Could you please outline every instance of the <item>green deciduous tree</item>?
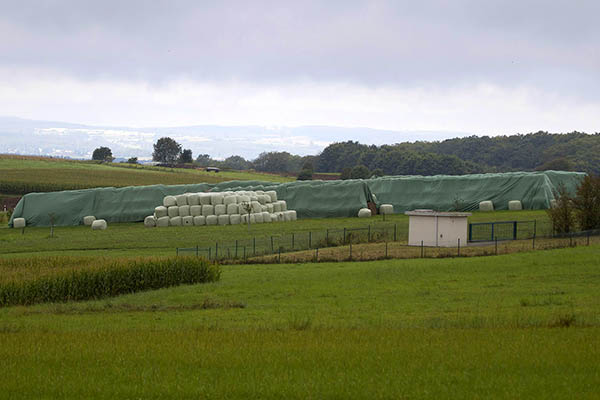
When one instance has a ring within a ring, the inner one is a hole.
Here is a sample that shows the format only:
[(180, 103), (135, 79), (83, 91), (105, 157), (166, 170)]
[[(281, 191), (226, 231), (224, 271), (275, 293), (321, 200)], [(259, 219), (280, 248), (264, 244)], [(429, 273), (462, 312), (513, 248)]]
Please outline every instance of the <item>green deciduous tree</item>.
[(100, 147), (95, 149), (92, 156), (92, 160), (111, 162), (114, 158), (113, 158), (111, 149), (107, 147)]
[(179, 162), (185, 164), (189, 163), (193, 163), (192, 149), (184, 149), (181, 153), (179, 157)]
[(176, 162), (179, 158), (181, 154), (181, 145), (171, 138), (169, 137), (163, 137), (158, 140), (154, 145), (153, 160), (159, 162), (168, 164), (172, 164)]

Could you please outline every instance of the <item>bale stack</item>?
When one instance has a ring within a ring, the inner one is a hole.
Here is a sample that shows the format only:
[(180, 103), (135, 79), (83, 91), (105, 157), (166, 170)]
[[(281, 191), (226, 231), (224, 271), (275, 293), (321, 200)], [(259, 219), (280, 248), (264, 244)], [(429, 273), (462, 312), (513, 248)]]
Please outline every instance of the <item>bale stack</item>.
[(248, 223), (267, 223), (287, 221), (293, 221), (297, 219), (296, 210), (288, 210), (286, 201), (277, 199), (276, 191), (229, 191), (227, 192), (190, 193), (174, 196), (165, 196), (162, 205), (156, 207), (153, 215), (146, 217), (145, 226), (150, 227), (185, 226), (228, 225), (234, 225)]

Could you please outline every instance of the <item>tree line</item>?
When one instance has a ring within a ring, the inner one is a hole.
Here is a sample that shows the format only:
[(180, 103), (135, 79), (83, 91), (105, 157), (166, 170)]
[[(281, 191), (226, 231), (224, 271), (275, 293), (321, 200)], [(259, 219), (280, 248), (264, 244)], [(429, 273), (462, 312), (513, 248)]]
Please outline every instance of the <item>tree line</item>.
[[(507, 136), (474, 136), (430, 142), (419, 141), (377, 146), (350, 141), (334, 143), (328, 146), (319, 155), (299, 156), (284, 152), (264, 152), (252, 161), (238, 155), (233, 155), (223, 160), (214, 159), (208, 154), (199, 154), (195, 160), (191, 149), (183, 149), (179, 143), (168, 137), (159, 139), (154, 146), (153, 160), (165, 164), (194, 164), (201, 167), (213, 166), (226, 169), (243, 170), (252, 169), (265, 172), (301, 175), (302, 179), (311, 179), (313, 171), (325, 173), (341, 173), (342, 179), (387, 175), (433, 175), (440, 174), (459, 175), (473, 173), (544, 170), (575, 170), (600, 175), (600, 133), (590, 134), (575, 132), (564, 134), (555, 134), (540, 132)], [(112, 155), (107, 147), (94, 150), (93, 159), (112, 161)], [(138, 162), (133, 157), (129, 162)]]

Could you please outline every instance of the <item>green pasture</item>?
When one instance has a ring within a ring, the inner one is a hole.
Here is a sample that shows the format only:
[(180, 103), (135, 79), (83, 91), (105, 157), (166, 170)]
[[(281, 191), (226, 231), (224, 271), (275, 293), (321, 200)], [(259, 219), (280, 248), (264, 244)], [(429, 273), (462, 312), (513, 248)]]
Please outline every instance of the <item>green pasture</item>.
[[(373, 234), (386, 230), (388, 240), (392, 240), (395, 228), (397, 241), (406, 241), (408, 233), (408, 217), (402, 214), (387, 215), (385, 222), (381, 215), (368, 219), (348, 218), (304, 219), (288, 222), (264, 224), (244, 225), (158, 228), (145, 228), (142, 223), (111, 223), (106, 231), (93, 231), (88, 227), (82, 226), (54, 228), (54, 236), (50, 237), (50, 228), (28, 227), (23, 231), (16, 229), (0, 229), (0, 255), (9, 256), (89, 255), (118, 256), (128, 256), (174, 255), (176, 248), (207, 247), (214, 246), (216, 242), (231, 247), (239, 239), (239, 246), (250, 246), (252, 240), (256, 239), (258, 252), (270, 247), (273, 236), (274, 248), (281, 246), (290, 247), (290, 234), (296, 234), (296, 245), (307, 247), (308, 232), (312, 233), (312, 247), (323, 246), (329, 229), (329, 239), (336, 238), (341, 241), (343, 229), (367, 228), (370, 224)], [(490, 221), (537, 220), (538, 236), (550, 234), (550, 225), (545, 211), (537, 211), (503, 211), (490, 213), (476, 212), (469, 218), (470, 222)], [(279, 237), (285, 237), (285, 243), (281, 242)], [(365, 230), (360, 235), (365, 236)]]
[(168, 288), (95, 301), (0, 308), (0, 358), (4, 367), (0, 382), (0, 397), (9, 398), (442, 398), (596, 398), (600, 380), (599, 260), (600, 246), (594, 246), (476, 258), (397, 260), (349, 263), (246, 265), (225, 265), (219, 282)]
[(34, 191), (53, 191), (94, 187), (116, 187), (159, 184), (184, 184), (205, 182), (210, 183), (216, 183), (231, 180), (258, 180), (280, 182), (286, 182), (294, 179), (271, 174), (254, 172), (232, 171), (224, 171), (214, 174), (202, 170), (169, 168), (116, 163), (100, 164), (89, 161), (83, 161), (0, 155), (0, 193), (11, 194), (23, 194)]

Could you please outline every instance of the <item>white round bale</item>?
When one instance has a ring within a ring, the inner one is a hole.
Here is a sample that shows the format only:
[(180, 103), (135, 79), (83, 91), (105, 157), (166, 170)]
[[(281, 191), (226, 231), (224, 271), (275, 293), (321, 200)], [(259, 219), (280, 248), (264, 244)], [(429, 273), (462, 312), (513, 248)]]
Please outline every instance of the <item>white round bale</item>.
[(358, 217), (361, 218), (371, 217), (372, 214), (370, 209), (368, 208), (361, 208), (358, 212)]
[(210, 205), (211, 203), (211, 194), (207, 193), (200, 193), (199, 196), (199, 204), (203, 206), (206, 205)]
[(261, 205), (261, 212), (267, 212), (268, 210), (267, 206), (265, 205)]
[(286, 211), (287, 209), (287, 204), (285, 200), (280, 200), (279, 202), (281, 209), (281, 211)]
[(290, 210), (286, 211), (288, 212), (290, 216), (292, 221), (298, 220), (297, 219), (297, 214), (295, 210)]
[(238, 195), (237, 198), (237, 203), (239, 204), (244, 202), (246, 203), (250, 202), (250, 197), (246, 195)]
[(156, 226), (159, 227), (168, 227), (169, 225), (170, 219), (168, 216), (164, 216), (164, 217), (157, 218), (156, 222)]
[(201, 216), (202, 214), (202, 206), (198, 205), (193, 205), (191, 206), (190, 207), (190, 215), (194, 217), (197, 216)]
[(238, 204), (233, 203), (227, 205), (227, 214), (231, 215), (240, 213), (239, 212), (239, 208)]
[(184, 217), (189, 216), (190, 214), (190, 206), (188, 205), (182, 205), (184, 206), (179, 206), (179, 216)]
[(204, 216), (194, 216), (193, 218), (193, 222), (194, 226), (200, 226), (205, 225), (206, 221)]
[(95, 216), (84, 216), (83, 218), (83, 222), (85, 226), (91, 226), (93, 222), (94, 221), (96, 220)]
[(219, 204), (214, 206), (214, 213), (217, 217), (218, 216), (226, 214), (227, 210), (227, 207), (223, 204)]
[(179, 216), (179, 207), (177, 206), (171, 206), (169, 207), (168, 208), (168, 216), (171, 218)]
[(211, 203), (213, 206), (223, 204), (224, 196), (220, 193), (211, 193)]
[(483, 201), (479, 203), (479, 210), (482, 211), (494, 211), (494, 206), (492, 201)]
[(214, 215), (214, 207), (211, 205), (202, 205), (202, 214), (203, 216), (207, 216)]
[(271, 221), (270, 213), (266, 211), (264, 212), (262, 212), (262, 218), (264, 223), (270, 223)]
[(163, 206), (168, 207), (174, 206), (177, 205), (176, 198), (173, 196), (165, 196), (163, 200)]
[(168, 211), (167, 207), (163, 206), (157, 206), (154, 211), (154, 215), (157, 219), (163, 217), (168, 216)]
[(218, 221), (218, 217), (215, 215), (209, 215), (207, 216), (206, 217), (206, 225), (217, 225)]
[(267, 191), (264, 193), (270, 197), (270, 202), (273, 203), (277, 201), (277, 195), (276, 191), (272, 190), (271, 191)]
[(271, 213), (270, 216), (271, 222), (279, 222), (279, 220), (277, 214), (273, 213)]
[(263, 223), (263, 217), (262, 212), (257, 213), (251, 214), (254, 215), (255, 223)]
[(237, 196), (235, 195), (229, 195), (225, 197), (224, 198), (224, 203), (225, 205), (236, 204), (237, 202)]
[(272, 203), (273, 207), (273, 211), (274, 213), (281, 212), (281, 205), (278, 200), (277, 202)]
[(257, 213), (262, 212), (262, 208), (260, 203), (257, 201), (252, 201), (251, 204), (253, 213)]
[(181, 194), (183, 195), (179, 195), (175, 196), (176, 200), (177, 206), (181, 206), (188, 205), (187, 200), (187, 195), (185, 194)]
[(13, 221), (13, 227), (16, 228), (23, 228), (26, 226), (26, 222), (25, 218), (14, 218)]
[(192, 206), (199, 205), (199, 194), (195, 193), (191, 193), (193, 194), (188, 194), (187, 199), (189, 205)]
[(391, 204), (382, 204), (379, 209), (379, 212), (382, 214), (393, 214), (393, 205)]
[(107, 222), (103, 219), (100, 219), (93, 221), (91, 227), (92, 230), (103, 230), (107, 229)]
[(193, 226), (193, 217), (190, 215), (182, 217), (182, 225), (185, 226)]
[(269, 213), (273, 213), (274, 211), (274, 205), (272, 203), (268, 203), (266, 206), (266, 208)]
[(230, 221), (230, 216), (226, 214), (223, 214), (218, 216), (218, 225), (229, 225)]
[(181, 226), (182, 224), (182, 217), (178, 216), (174, 216), (176, 217), (171, 217), (169, 223), (170, 226)]
[(230, 224), (232, 225), (236, 225), (241, 223), (241, 215), (239, 214), (231, 214), (230, 217)]
[(147, 227), (155, 227), (156, 225), (156, 218), (153, 215), (145, 217), (144, 222), (144, 226)]
[(508, 206), (509, 210), (517, 211), (518, 210), (522, 210), (522, 205), (521, 201), (517, 200), (513, 200), (508, 202)]

